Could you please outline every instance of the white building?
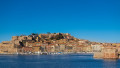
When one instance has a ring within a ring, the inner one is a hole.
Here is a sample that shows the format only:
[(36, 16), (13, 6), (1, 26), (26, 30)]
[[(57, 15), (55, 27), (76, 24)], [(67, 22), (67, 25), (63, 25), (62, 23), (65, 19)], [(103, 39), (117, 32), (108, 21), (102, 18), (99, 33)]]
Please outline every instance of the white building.
[(103, 45), (95, 44), (96, 45), (91, 45), (93, 53), (94, 52), (101, 52), (103, 48)]

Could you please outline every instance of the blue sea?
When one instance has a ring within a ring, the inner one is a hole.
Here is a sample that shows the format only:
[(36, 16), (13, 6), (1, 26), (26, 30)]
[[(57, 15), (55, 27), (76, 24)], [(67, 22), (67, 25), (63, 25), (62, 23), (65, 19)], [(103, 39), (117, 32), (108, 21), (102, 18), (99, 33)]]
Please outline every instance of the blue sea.
[(120, 60), (118, 59), (119, 60), (111, 59), (95, 59), (94, 60), (93, 55), (89, 54), (71, 54), (67, 55), (0, 55), (0, 68), (120, 68)]

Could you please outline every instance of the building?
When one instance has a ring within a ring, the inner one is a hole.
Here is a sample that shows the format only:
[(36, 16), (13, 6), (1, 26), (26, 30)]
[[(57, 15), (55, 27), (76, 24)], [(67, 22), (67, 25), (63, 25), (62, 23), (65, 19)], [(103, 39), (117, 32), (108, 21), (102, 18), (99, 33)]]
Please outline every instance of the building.
[(87, 45), (89, 46), (85, 46), (85, 50), (86, 48), (85, 52), (92, 52), (92, 48), (91, 45)]
[(22, 50), (23, 53), (32, 53), (33, 52), (33, 48), (31, 47), (23, 47)]
[(101, 52), (103, 48), (103, 45), (95, 44), (96, 45), (91, 45), (92, 49), (92, 52)]
[(73, 52), (73, 46), (71, 45), (66, 45), (65, 47), (65, 51), (68, 52)]
[(59, 44), (60, 50), (60, 52), (64, 52), (65, 50), (65, 44)]
[(0, 53), (5, 54), (12, 54), (17, 53), (17, 48), (15, 48), (15, 45), (10, 41), (3, 41), (0, 45)]

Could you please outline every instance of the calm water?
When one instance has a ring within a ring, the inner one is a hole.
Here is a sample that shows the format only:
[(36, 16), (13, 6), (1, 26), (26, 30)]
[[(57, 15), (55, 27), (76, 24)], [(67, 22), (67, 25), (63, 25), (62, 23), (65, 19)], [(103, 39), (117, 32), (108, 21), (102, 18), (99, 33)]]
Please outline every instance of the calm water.
[(75, 55), (0, 55), (0, 68), (120, 68), (120, 60), (110, 60), (96, 59), (92, 58), (92, 55), (82, 54), (77, 55), (73, 54)]

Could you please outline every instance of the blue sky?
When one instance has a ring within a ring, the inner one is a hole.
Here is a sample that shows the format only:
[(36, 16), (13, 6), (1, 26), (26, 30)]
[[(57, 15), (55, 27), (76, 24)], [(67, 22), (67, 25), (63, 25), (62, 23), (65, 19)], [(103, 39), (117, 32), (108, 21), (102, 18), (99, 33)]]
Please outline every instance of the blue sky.
[(120, 0), (0, 0), (0, 42), (4, 41), (8, 41), (11, 40), (11, 37), (14, 36), (23, 34), (28, 35), (32, 33), (39, 33), (54, 32), (69, 33), (74, 36), (81, 39), (87, 39), (91, 41), (102, 42), (107, 42), (120, 43)]

